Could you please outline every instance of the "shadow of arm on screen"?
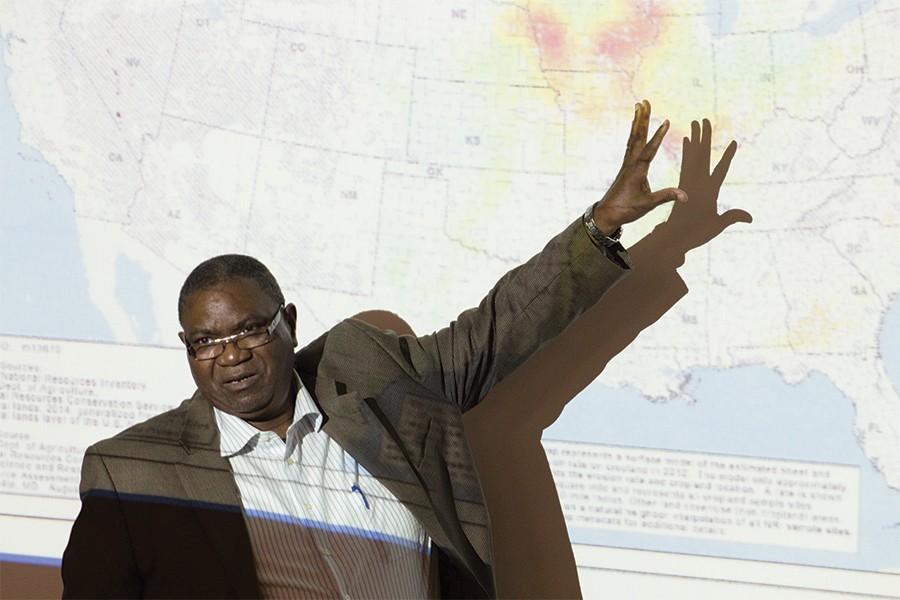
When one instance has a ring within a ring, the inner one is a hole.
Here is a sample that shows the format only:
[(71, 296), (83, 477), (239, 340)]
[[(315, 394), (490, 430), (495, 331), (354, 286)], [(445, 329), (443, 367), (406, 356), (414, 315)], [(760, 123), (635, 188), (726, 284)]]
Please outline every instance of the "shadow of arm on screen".
[[(710, 172), (711, 128), (706, 119), (702, 123), (692, 122), (692, 136), (683, 140), (683, 158), (679, 187), (689, 194), (689, 203), (674, 203), (670, 217), (628, 250), (634, 266), (632, 273), (613, 288), (560, 335), (547, 344), (493, 391), (487, 404), (493, 404), (504, 430), (528, 431), (538, 435), (557, 419), (565, 405), (601, 373), (609, 361), (623, 350), (644, 330), (657, 321), (688, 293), (688, 287), (677, 272), (688, 252), (706, 245), (730, 226), (738, 222), (751, 223), (752, 217), (745, 210), (733, 209), (719, 215), (717, 208), (719, 192), (737, 148), (736, 142), (730, 143), (715, 168)], [(671, 340), (672, 346), (677, 346), (680, 340)]]
[[(558, 417), (565, 405), (602, 372), (608, 362), (684, 297), (689, 290), (677, 272), (689, 251), (705, 245), (735, 222), (750, 222), (750, 215), (738, 209), (718, 215), (717, 198), (737, 146), (732, 142), (715, 168), (710, 172), (711, 127), (707, 121), (692, 124), (691, 139), (685, 138), (679, 187), (689, 194), (688, 204), (675, 203), (669, 219), (628, 250), (633, 263), (632, 273), (610, 290), (600, 301), (494, 388), (482, 403), (464, 415), (466, 429), (491, 516), (496, 576), (501, 597), (579, 597), (580, 591), (575, 563), (554, 483), (540, 442), (542, 431)], [(385, 329), (410, 334), (409, 326), (396, 315), (385, 311), (370, 311), (354, 317)]]
[(633, 272), (609, 291), (601, 300), (491, 391), (483, 403), (465, 415), (466, 432), (479, 470), (492, 520), (498, 588), (504, 596), (528, 597), (579, 597), (580, 591), (575, 563), (553, 478), (540, 442), (542, 431), (556, 420), (568, 402), (601, 373), (609, 361), (673, 307), (689, 290), (677, 271), (689, 251), (705, 245), (734, 223), (752, 221), (748, 212), (732, 209), (719, 216), (717, 208), (718, 195), (737, 147), (732, 141), (715, 168), (710, 172), (711, 127), (707, 120), (692, 123), (692, 137), (683, 139), (684, 150), (679, 187), (689, 193), (688, 203), (675, 203), (670, 217), (628, 250), (633, 262)]

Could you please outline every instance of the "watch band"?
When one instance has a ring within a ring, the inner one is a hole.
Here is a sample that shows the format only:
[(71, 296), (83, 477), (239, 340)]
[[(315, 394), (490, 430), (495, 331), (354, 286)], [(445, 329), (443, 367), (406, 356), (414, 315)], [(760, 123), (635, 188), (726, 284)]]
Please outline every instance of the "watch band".
[(583, 224), (593, 243), (599, 247), (606, 249), (618, 245), (623, 230), (620, 225), (613, 233), (607, 236), (600, 231), (593, 219), (593, 213), (596, 203), (592, 203), (585, 211), (582, 220)]

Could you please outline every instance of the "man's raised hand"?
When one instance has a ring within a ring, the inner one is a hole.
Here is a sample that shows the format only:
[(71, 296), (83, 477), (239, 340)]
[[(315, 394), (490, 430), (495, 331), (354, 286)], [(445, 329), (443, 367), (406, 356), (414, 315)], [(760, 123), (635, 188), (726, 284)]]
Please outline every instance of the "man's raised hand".
[(593, 214), (594, 222), (601, 232), (608, 235), (612, 234), (619, 226), (636, 220), (657, 206), (666, 202), (677, 200), (685, 203), (688, 198), (686, 192), (678, 188), (667, 188), (653, 192), (650, 188), (647, 176), (649, 166), (669, 128), (668, 120), (663, 122), (648, 143), (647, 138), (651, 108), (647, 99), (635, 105), (635, 111), (630, 134), (622, 166), (613, 183), (600, 202), (595, 205)]

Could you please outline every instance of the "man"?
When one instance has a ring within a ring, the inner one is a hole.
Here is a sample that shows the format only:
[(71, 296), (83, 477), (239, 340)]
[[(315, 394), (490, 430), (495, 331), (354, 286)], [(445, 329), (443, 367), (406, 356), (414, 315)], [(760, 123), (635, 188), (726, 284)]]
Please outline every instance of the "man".
[(669, 126), (666, 120), (647, 142), (650, 104), (637, 103), (622, 168), (608, 192), (532, 259), (504, 275), (477, 308), (466, 311), (446, 328), (427, 336), (400, 335), (348, 318), (296, 354), (296, 312), (266, 269), (252, 258), (229, 255), (202, 263), (186, 280), (178, 305), (182, 334), (197, 392), (178, 407), (87, 449), (81, 479), (82, 506), (63, 559), (64, 596), (291, 597), (421, 597), (428, 593), (428, 545), (439, 557), (441, 595), (495, 596), (489, 523), (478, 480), (461, 429), (461, 413), (477, 405), (490, 389), (591, 305), (630, 268), (626, 251), (617, 242), (622, 227), (665, 201), (687, 201), (686, 193), (673, 187), (651, 193), (646, 172)]

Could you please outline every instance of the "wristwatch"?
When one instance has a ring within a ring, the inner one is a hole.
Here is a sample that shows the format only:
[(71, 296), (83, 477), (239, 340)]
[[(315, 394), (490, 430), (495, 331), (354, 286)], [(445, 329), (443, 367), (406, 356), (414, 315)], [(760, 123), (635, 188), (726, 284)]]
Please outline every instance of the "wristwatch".
[(600, 231), (593, 220), (593, 213), (596, 203), (592, 203), (585, 211), (582, 220), (586, 230), (594, 244), (599, 248), (608, 249), (618, 245), (622, 232), (622, 227), (620, 226), (612, 233), (607, 236)]

